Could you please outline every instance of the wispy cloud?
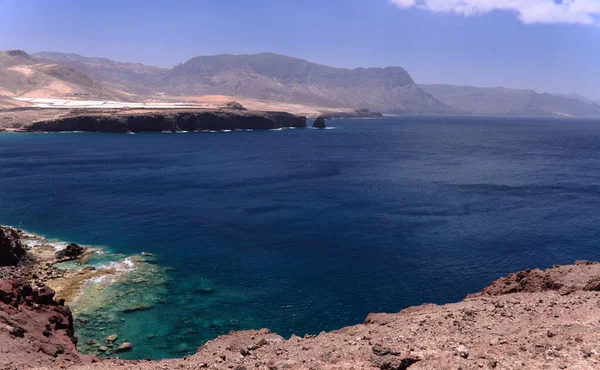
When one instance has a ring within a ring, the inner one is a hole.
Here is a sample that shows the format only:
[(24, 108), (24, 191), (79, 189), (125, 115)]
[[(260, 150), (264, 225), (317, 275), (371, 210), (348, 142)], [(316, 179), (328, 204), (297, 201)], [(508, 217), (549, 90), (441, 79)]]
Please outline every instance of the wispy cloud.
[(600, 21), (600, 0), (389, 0), (396, 6), (407, 9), (413, 7), (433, 12), (454, 13), (466, 16), (472, 16), (484, 14), (497, 10), (502, 10), (516, 13), (519, 19), (525, 24), (540, 23), (560, 23), (575, 24), (598, 25)]

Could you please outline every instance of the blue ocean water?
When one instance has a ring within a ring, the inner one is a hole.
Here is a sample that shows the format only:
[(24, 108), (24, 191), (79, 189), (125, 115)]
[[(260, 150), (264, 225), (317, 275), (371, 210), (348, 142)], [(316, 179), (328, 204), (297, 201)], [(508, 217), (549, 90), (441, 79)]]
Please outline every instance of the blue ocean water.
[(230, 330), (267, 327), (283, 335), (315, 333), (361, 322), (369, 312), (396, 312), (411, 305), (457, 301), (503, 275), (521, 269), (570, 263), (578, 259), (600, 260), (600, 122), (579, 120), (461, 117), (406, 117), (375, 120), (339, 120), (330, 122), (335, 129), (173, 134), (0, 134), (0, 222), (58, 239), (103, 247), (123, 254), (155, 253), (157, 265), (167, 268), (167, 281), (158, 303), (148, 310), (124, 314), (121, 334), (136, 346), (125, 358), (165, 358), (193, 353), (200, 344)]

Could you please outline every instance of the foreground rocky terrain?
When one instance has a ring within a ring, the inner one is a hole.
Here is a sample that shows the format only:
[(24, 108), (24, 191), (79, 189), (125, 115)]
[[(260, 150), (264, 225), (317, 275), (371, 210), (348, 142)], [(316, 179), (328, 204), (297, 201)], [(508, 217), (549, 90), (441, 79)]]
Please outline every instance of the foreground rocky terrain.
[[(69, 308), (52, 300), (54, 292), (45, 286), (34, 290), (27, 283), (27, 271), (21, 257), (21, 265), (0, 269), (0, 310), (0, 369), (47, 368), (98, 369), (413, 369), (592, 369), (600, 368), (600, 263), (580, 261), (573, 265), (555, 266), (546, 270), (527, 270), (501, 278), (480, 292), (471, 295), (461, 302), (442, 306), (430, 304), (409, 308), (395, 314), (369, 314), (363, 324), (313, 336), (284, 338), (265, 329), (236, 332), (220, 337), (201, 346), (196, 354), (184, 358), (160, 361), (123, 361), (116, 359), (100, 359), (79, 354), (75, 350), (72, 319)], [(0, 248), (19, 253), (19, 231), (2, 228)]]

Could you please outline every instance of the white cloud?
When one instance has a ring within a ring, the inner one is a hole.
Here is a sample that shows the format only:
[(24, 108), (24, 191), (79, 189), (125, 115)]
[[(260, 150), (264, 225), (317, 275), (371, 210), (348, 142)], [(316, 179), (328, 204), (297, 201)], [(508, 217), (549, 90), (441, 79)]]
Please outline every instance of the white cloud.
[(472, 16), (484, 14), (497, 10), (514, 12), (522, 22), (527, 24), (538, 23), (558, 23), (596, 25), (600, 24), (600, 0), (389, 0), (398, 7), (405, 9), (413, 7), (433, 12), (448, 13), (454, 13), (466, 16)]

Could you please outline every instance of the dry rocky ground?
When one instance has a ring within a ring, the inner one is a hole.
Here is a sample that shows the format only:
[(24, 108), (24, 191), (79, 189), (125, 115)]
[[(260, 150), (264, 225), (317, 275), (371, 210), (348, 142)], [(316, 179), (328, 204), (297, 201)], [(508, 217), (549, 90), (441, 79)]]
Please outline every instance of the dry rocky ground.
[(285, 339), (266, 330), (240, 332), (221, 337), (199, 348), (198, 353), (187, 358), (155, 362), (126, 362), (117, 360), (81, 366), (75, 369), (196, 369), (200, 368), (225, 369), (487, 369), (600, 369), (600, 292), (596, 291), (599, 287), (600, 264), (579, 263), (571, 266), (558, 266), (545, 271), (536, 270), (521, 272), (499, 280), (480, 293), (471, 296), (459, 303), (444, 305), (425, 305), (409, 308), (396, 314), (370, 314), (363, 324), (312, 337)]
[[(123, 361), (116, 359), (98, 359), (76, 353), (72, 337), (72, 322), (68, 308), (49, 299), (53, 293), (46, 288), (31, 289), (27, 284), (15, 282), (25, 270), (13, 267), (2, 267), (6, 280), (0, 280), (0, 369), (51, 368), (92, 369), (376, 369), (595, 369), (600, 368), (600, 264), (582, 261), (568, 266), (555, 266), (546, 270), (526, 270), (500, 279), (479, 293), (473, 294), (461, 302), (439, 306), (430, 304), (409, 308), (395, 314), (370, 314), (362, 324), (315, 336), (293, 337), (287, 340), (267, 330), (235, 332), (218, 338), (200, 347), (197, 353), (186, 358), (160, 361)], [(1, 229), (4, 240), (0, 245), (14, 255), (21, 253), (14, 233)]]

